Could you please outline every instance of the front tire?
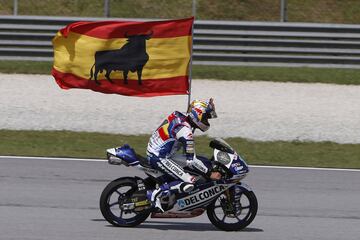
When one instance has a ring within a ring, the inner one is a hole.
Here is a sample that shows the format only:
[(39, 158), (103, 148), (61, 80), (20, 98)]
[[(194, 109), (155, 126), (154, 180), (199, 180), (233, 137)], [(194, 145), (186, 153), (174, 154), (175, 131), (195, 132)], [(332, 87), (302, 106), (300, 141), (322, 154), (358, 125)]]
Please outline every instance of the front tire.
[(132, 227), (136, 226), (140, 224), (146, 220), (150, 213), (146, 212), (125, 211), (122, 207), (122, 205), (126, 199), (130, 198), (133, 193), (138, 190), (137, 183), (136, 179), (132, 178), (121, 178), (111, 182), (106, 186), (101, 195), (100, 200), (100, 209), (102, 214), (106, 220), (110, 223), (115, 226), (122, 227)]
[(234, 201), (228, 199), (226, 191), (218, 196), (207, 208), (207, 214), (209, 219), (213, 225), (219, 229), (227, 231), (238, 231), (243, 229), (249, 225), (253, 220), (257, 214), (258, 206), (257, 198), (253, 192), (248, 190), (244, 188), (240, 188), (242, 189), (240, 199), (238, 200), (239, 204), (235, 211), (233, 208)]

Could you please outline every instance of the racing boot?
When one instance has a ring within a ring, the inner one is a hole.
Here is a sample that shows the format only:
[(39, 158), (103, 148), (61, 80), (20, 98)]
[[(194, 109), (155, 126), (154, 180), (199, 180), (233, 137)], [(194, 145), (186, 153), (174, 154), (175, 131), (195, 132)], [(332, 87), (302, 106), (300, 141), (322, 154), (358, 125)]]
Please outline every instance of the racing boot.
[(176, 182), (178, 183), (174, 183), (174, 185), (170, 187), (170, 190), (177, 190), (178, 193), (186, 193), (191, 192), (194, 188), (194, 184), (190, 183), (182, 182)]
[(156, 208), (157, 208), (162, 212), (164, 212), (164, 210), (162, 207), (161, 202), (161, 198), (166, 196), (170, 194), (169, 190), (163, 190), (160, 185), (160, 187), (152, 191), (151, 190), (147, 191), (147, 197), (150, 202), (151, 200), (152, 205)]

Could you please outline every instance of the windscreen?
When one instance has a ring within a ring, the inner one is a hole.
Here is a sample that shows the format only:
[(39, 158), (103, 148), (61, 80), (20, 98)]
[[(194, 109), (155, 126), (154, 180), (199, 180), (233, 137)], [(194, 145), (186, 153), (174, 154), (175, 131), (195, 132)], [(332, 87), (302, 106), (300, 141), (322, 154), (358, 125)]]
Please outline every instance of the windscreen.
[(222, 151), (232, 154), (234, 154), (234, 152), (235, 152), (231, 146), (222, 139), (221, 138), (217, 138), (213, 140), (209, 144), (211, 148), (214, 148), (219, 150)]

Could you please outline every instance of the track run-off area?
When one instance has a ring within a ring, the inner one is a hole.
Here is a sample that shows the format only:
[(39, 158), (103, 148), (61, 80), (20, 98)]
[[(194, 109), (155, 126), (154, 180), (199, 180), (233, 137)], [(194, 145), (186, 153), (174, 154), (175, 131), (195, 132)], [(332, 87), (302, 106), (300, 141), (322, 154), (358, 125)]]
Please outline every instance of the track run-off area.
[[(214, 98), (218, 118), (210, 120), (211, 128), (206, 133), (212, 137), (239, 137), (263, 141), (281, 140), (286, 141), (328, 141), (340, 143), (360, 143), (360, 86), (312, 83), (287, 83), (256, 81), (238, 81), (194, 80), (192, 84), (192, 99), (205, 99)], [(167, 96), (148, 98), (123, 96), (114, 94), (105, 94), (82, 89), (61, 90), (51, 75), (0, 74), (0, 108), (1, 112), (0, 125), (2, 129), (29, 130), (64, 130), (94, 132), (119, 133), (127, 135), (150, 134), (158, 127), (166, 116), (175, 110), (186, 111), (188, 99), (188, 95)]]
[(206, 215), (188, 219), (149, 219), (137, 228), (117, 228), (112, 226), (103, 219), (99, 209), (99, 198), (103, 189), (111, 180), (124, 176), (145, 176), (140, 172), (129, 167), (108, 165), (105, 160), (60, 158), (12, 157), (2, 156), (0, 160), (0, 226), (1, 240), (19, 239), (54, 240), (131, 239), (141, 240), (158, 239), (248, 239), (267, 239), (286, 240), (291, 239), (358, 240), (360, 235), (360, 170), (303, 168), (259, 166), (250, 166), (250, 173), (243, 181), (252, 187), (259, 201), (259, 211), (254, 221), (242, 232), (223, 232), (212, 226)]

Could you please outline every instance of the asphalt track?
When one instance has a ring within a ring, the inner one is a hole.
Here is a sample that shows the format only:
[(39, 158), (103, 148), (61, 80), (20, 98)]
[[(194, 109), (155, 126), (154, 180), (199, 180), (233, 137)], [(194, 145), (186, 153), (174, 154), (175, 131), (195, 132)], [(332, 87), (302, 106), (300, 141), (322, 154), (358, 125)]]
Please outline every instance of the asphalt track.
[(360, 238), (360, 171), (304, 169), (253, 167), (245, 182), (252, 186), (259, 200), (259, 212), (253, 223), (247, 228), (240, 232), (223, 232), (218, 230), (211, 225), (206, 215), (190, 219), (149, 219), (143, 224), (135, 228), (118, 228), (110, 226), (103, 218), (98, 208), (98, 202), (101, 191), (110, 180), (123, 176), (143, 175), (142, 173), (132, 169), (121, 166), (112, 166), (103, 161), (66, 160), (26, 158), (12, 159), (0, 156), (0, 240), (18, 239), (55, 240), (127, 239), (173, 239), (177, 240), (184, 239), (267, 239), (285, 240), (294, 239), (325, 239), (344, 240)]

